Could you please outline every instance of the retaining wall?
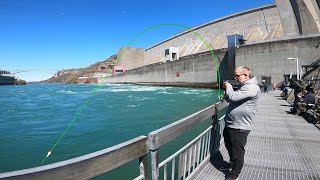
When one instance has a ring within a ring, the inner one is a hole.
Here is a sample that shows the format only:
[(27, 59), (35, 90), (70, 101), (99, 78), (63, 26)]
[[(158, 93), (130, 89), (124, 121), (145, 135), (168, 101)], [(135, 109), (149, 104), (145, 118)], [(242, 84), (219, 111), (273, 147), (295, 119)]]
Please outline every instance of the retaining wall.
[[(299, 66), (310, 64), (315, 60), (320, 57), (320, 49), (314, 49), (320, 40), (320, 34), (317, 35), (301, 36), (294, 38), (286, 38), (270, 41), (252, 44), (243, 45), (236, 49), (236, 66), (245, 65), (252, 69), (252, 75), (256, 76), (261, 83), (261, 76), (271, 76), (271, 83), (278, 83), (283, 81), (283, 74), (290, 74), (291, 69), (294, 75), (296, 73), (296, 61), (287, 60), (288, 57), (299, 58)], [(135, 83), (142, 84), (165, 85), (190, 86), (199, 87), (217, 87), (218, 79), (215, 61), (212, 58), (210, 52), (205, 52), (179, 58), (181, 59), (177, 61), (168, 61), (165, 63), (156, 63), (126, 71), (125, 73), (109, 77), (105, 79), (105, 83)], [(220, 72), (221, 79), (224, 80), (224, 75), (226, 71), (228, 58), (226, 49), (221, 49), (216, 51), (217, 61), (221, 61)], [(102, 82), (100, 78), (98, 82)]]
[(314, 49), (320, 40), (320, 35), (319, 33), (316, 35), (305, 36), (301, 36), (294, 38), (288, 38), (275, 40), (267, 42), (257, 43), (253, 44), (249, 44), (237, 49), (236, 54), (236, 66), (245, 65), (249, 66), (252, 70), (252, 73), (256, 75), (259, 81), (261, 82), (261, 76), (271, 76), (271, 83), (277, 83), (283, 81), (283, 74), (290, 74), (292, 69), (293, 74), (296, 74), (296, 61), (286, 59), (289, 58), (299, 58), (299, 67), (301, 71), (301, 65), (308, 65), (318, 58), (320, 58), (320, 48)]
[[(105, 79), (104, 83), (127, 83), (148, 84), (159, 85), (182, 86), (207, 87), (217, 87), (217, 77), (216, 62), (213, 58), (210, 52), (206, 52), (183, 57), (176, 61), (168, 61), (165, 63), (160, 62), (148, 65), (134, 69), (126, 71), (124, 73), (109, 77)], [(219, 50), (221, 51), (216, 51), (216, 55), (218, 64), (219, 66), (219, 59), (222, 61), (226, 56), (226, 50)], [(98, 81), (101, 82), (102, 78)]]

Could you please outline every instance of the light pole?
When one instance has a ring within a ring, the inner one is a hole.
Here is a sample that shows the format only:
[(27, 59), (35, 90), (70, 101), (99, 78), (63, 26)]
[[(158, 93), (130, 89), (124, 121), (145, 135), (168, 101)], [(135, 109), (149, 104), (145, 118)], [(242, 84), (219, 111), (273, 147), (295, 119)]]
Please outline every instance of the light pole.
[(297, 76), (297, 80), (300, 79), (299, 76), (300, 78), (299, 73), (299, 63), (298, 58), (286, 58), (289, 60), (296, 60), (296, 68)]

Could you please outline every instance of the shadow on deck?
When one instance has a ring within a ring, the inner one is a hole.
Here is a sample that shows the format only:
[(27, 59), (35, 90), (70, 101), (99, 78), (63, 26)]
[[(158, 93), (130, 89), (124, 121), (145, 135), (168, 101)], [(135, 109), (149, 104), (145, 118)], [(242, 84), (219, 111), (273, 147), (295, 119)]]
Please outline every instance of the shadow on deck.
[[(267, 94), (261, 94), (261, 99), (256, 119), (254, 123), (253, 129), (249, 135), (246, 149), (245, 160), (245, 164), (240, 175), (239, 179), (248, 180), (255, 180), (259, 179), (263, 180), (276, 179), (304, 179), (313, 180), (320, 179), (320, 130), (313, 124), (306, 121), (303, 117), (286, 113), (290, 108), (288, 103), (284, 100), (278, 98), (280, 91), (274, 91)], [(204, 180), (224, 179), (227, 172), (218, 171), (217, 167), (224, 161), (230, 161), (223, 143), (217, 155), (213, 158), (215, 161), (207, 163), (200, 172), (196, 173), (191, 179)]]

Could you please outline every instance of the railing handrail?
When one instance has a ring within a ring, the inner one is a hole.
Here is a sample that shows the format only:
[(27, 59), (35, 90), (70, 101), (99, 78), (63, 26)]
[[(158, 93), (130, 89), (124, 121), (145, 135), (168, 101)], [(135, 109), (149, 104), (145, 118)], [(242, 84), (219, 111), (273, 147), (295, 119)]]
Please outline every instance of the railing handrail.
[(0, 173), (0, 178), (28, 179), (66, 179), (70, 178), (77, 179), (88, 179), (103, 174), (144, 156), (148, 154), (149, 150), (147, 136), (140, 136), (138, 137), (116, 145), (105, 149), (88, 154), (75, 158), (43, 166), (20, 170), (3, 173)]
[(155, 150), (186, 132), (193, 128), (194, 126), (195, 125), (205, 120), (214, 114), (216, 114), (216, 110), (218, 111), (222, 109), (228, 105), (229, 104), (225, 101), (221, 102), (219, 102), (195, 113), (184, 118), (159, 129), (149, 133), (148, 137), (149, 137), (150, 146), (150, 150)]

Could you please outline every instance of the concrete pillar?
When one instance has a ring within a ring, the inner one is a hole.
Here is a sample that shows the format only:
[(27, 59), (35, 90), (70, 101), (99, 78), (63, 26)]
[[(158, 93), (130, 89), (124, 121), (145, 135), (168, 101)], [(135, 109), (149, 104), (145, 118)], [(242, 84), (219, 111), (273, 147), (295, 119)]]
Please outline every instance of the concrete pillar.
[[(317, 27), (318, 32), (320, 32), (320, 10), (318, 5), (316, 1), (314, 0), (303, 0), (309, 11)], [(320, 1), (320, 0), (317, 0), (319, 1)]]
[(117, 65), (119, 65), (124, 66), (125, 70), (128, 70), (143, 66), (145, 65), (145, 50), (142, 48), (137, 48), (123, 47), (118, 51), (117, 58)]
[[(306, 0), (308, 1), (302, 0), (291, 0), (292, 7), (293, 7), (300, 31), (300, 32), (302, 35), (319, 32), (319, 31), (314, 18), (313, 17), (312, 13), (309, 8), (313, 9), (315, 8), (311, 8), (313, 3), (310, 3), (315, 0)], [(307, 6), (306, 2), (307, 2), (309, 6)], [(313, 12), (315, 13), (314, 9)]]
[(297, 20), (292, 6), (289, 0), (276, 0), (276, 3), (282, 23), (284, 34), (285, 37), (291, 36), (295, 36), (300, 35), (300, 32)]

